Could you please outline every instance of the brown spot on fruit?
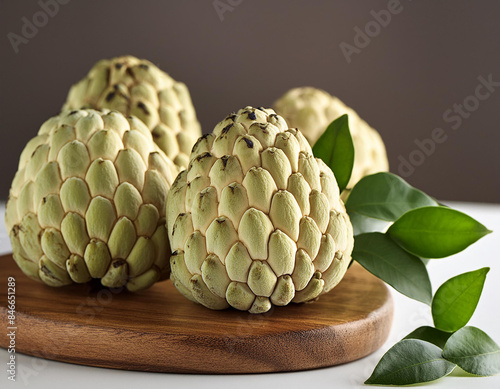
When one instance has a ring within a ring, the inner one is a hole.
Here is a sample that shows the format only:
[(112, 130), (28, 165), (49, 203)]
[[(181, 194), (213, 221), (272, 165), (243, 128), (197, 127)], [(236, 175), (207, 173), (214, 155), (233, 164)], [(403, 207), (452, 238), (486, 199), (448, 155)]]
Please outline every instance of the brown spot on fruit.
[(112, 92), (108, 93), (108, 94), (105, 99), (108, 103), (109, 102), (115, 97), (116, 93), (115, 92)]
[(251, 142), (253, 141), (247, 138), (243, 138), (243, 139), (245, 142), (248, 148), (253, 148), (254, 144), (255, 143)]
[(143, 102), (138, 102), (137, 105), (137, 107), (143, 111), (146, 115), (150, 115), (150, 112), (149, 111)]

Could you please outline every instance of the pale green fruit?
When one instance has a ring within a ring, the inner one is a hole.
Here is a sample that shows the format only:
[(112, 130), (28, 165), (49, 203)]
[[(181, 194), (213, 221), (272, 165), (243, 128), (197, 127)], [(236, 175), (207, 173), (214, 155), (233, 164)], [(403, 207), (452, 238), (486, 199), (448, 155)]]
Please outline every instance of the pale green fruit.
[(211, 134), (201, 137), (193, 148), (189, 167), (178, 175), (167, 197), (167, 217), (169, 238), (173, 252), (171, 259), (171, 278), (177, 288), (188, 298), (212, 309), (223, 309), (229, 306), (254, 313), (266, 312), (274, 305), (283, 306), (293, 302), (299, 303), (313, 300), (335, 287), (343, 277), (350, 261), (353, 244), (352, 226), (339, 195), (339, 189), (332, 171), (320, 160), (313, 157), (311, 147), (299, 130), (289, 129), (285, 120), (270, 109), (246, 107), (219, 123)]
[(167, 74), (149, 61), (130, 56), (124, 56), (106, 60), (102, 60), (96, 63), (87, 76), (74, 85), (70, 90), (62, 110), (69, 110), (85, 108), (117, 110), (127, 116), (134, 115), (143, 121), (152, 132), (154, 141), (174, 163), (182, 167), (186, 167), (189, 160), (189, 156), (192, 146), (201, 134), (201, 128), (196, 116), (189, 92), (185, 84), (174, 80)]
[(165, 224), (165, 203), (167, 192), (178, 171), (177, 167), (154, 143), (149, 129), (138, 118), (125, 116), (115, 111), (88, 110), (66, 111), (44, 123), (36, 136), (27, 145), (21, 155), (18, 171), (12, 184), (6, 210), (6, 227), (11, 239), (14, 259), (27, 276), (53, 286), (87, 282), (93, 279), (101, 279), (102, 285), (110, 287), (126, 287), (133, 291), (147, 288), (160, 279), (168, 278), (170, 250)]
[(332, 121), (344, 114), (348, 114), (349, 124), (355, 150), (355, 159), (351, 178), (347, 186), (350, 190), (363, 176), (383, 171), (388, 171), (388, 161), (384, 143), (378, 132), (361, 119), (354, 110), (348, 107), (339, 99), (322, 90), (311, 87), (292, 88), (275, 102), (273, 107), (287, 122), (292, 127), (296, 127), (301, 131), (312, 146), (323, 133)]

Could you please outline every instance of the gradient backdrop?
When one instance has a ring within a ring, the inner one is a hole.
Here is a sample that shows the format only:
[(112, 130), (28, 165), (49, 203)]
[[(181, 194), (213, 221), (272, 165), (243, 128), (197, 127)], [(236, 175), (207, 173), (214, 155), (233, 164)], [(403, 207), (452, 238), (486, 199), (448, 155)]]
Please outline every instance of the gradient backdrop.
[[(53, 16), (43, 16), (40, 1), (0, 0), (0, 200), (6, 199), (21, 151), (28, 140), (35, 135), (42, 122), (58, 112), (72, 83), (83, 77), (98, 59), (127, 54), (149, 59), (175, 78), (188, 84), (203, 130), (207, 132), (229, 113), (245, 105), (268, 106), (289, 88), (308, 85), (322, 88), (339, 97), (380, 132), (387, 146), (392, 171), (404, 175), (409, 182), (440, 199), (499, 202), (500, 194), (500, 38), (500, 1), (350, 1), (232, 0), (178, 1), (60, 0), (59, 9), (49, 8)], [(40, 26), (34, 33), (22, 27), (34, 18)], [(441, 132), (440, 143), (424, 140), (432, 137), (434, 131)], [(480, 76), (489, 87), (480, 87)], [(367, 30), (371, 37), (359, 32)], [(55, 0), (41, 0), (48, 4)]]

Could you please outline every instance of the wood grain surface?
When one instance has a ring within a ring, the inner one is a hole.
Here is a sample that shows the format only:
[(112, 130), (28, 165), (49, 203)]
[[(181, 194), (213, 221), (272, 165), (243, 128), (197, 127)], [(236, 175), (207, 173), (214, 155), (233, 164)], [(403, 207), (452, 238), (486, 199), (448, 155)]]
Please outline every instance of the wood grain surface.
[[(258, 373), (302, 370), (330, 366), (356, 360), (377, 350), (387, 339), (392, 321), (393, 305), (389, 291), (383, 283), (355, 263), (341, 282), (331, 293), (322, 296), (315, 302), (274, 308), (265, 314), (255, 315), (234, 310), (213, 311), (191, 302), (178, 293), (169, 281), (158, 283), (148, 290), (134, 294), (124, 291), (102, 289), (98, 284), (78, 285), (61, 288), (52, 288), (28, 279), (17, 267), (11, 256), (2, 256), (0, 260), (0, 324), (4, 335), (7, 328), (7, 278), (14, 277), (16, 281), (16, 351), (49, 359), (84, 365), (131, 370), (186, 373)], [(6, 349), (9, 339), (2, 334), (0, 346)]]

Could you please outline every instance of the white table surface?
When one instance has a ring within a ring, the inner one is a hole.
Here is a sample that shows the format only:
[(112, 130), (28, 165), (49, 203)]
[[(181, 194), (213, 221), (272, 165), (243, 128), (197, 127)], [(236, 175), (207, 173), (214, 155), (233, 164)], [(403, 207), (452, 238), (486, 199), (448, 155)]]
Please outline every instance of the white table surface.
[[(344, 388), (369, 387), (362, 384), (370, 375), (379, 359), (392, 345), (414, 329), (423, 325), (432, 325), (430, 310), (427, 306), (409, 299), (393, 291), (395, 306), (395, 315), (390, 337), (384, 346), (373, 354), (360, 360), (339, 366), (302, 372), (271, 374), (239, 375), (203, 375), (169, 374), (134, 372), (88, 367), (50, 361), (18, 354), (17, 361), (18, 376), (16, 382), (8, 381), (5, 366), (8, 354), (4, 349), (0, 349), (0, 360), (4, 372), (0, 378), (0, 388), (14, 387), (92, 389), (107, 388), (201, 388), (205, 389), (226, 387), (259, 389), (266, 388)], [(481, 328), (500, 345), (500, 205), (469, 203), (446, 202), (446, 204), (465, 212), (478, 220), (494, 232), (454, 257), (432, 261), (428, 266), (434, 291), (445, 281), (455, 275), (487, 266), (491, 268), (487, 278), (482, 297), (475, 313), (469, 324)], [(494, 377), (478, 378), (468, 376), (456, 368), (452, 375), (429, 385), (428, 388), (500, 388), (500, 374)], [(3, 222), (4, 204), (0, 208), (0, 253), (10, 252), (10, 246)]]

